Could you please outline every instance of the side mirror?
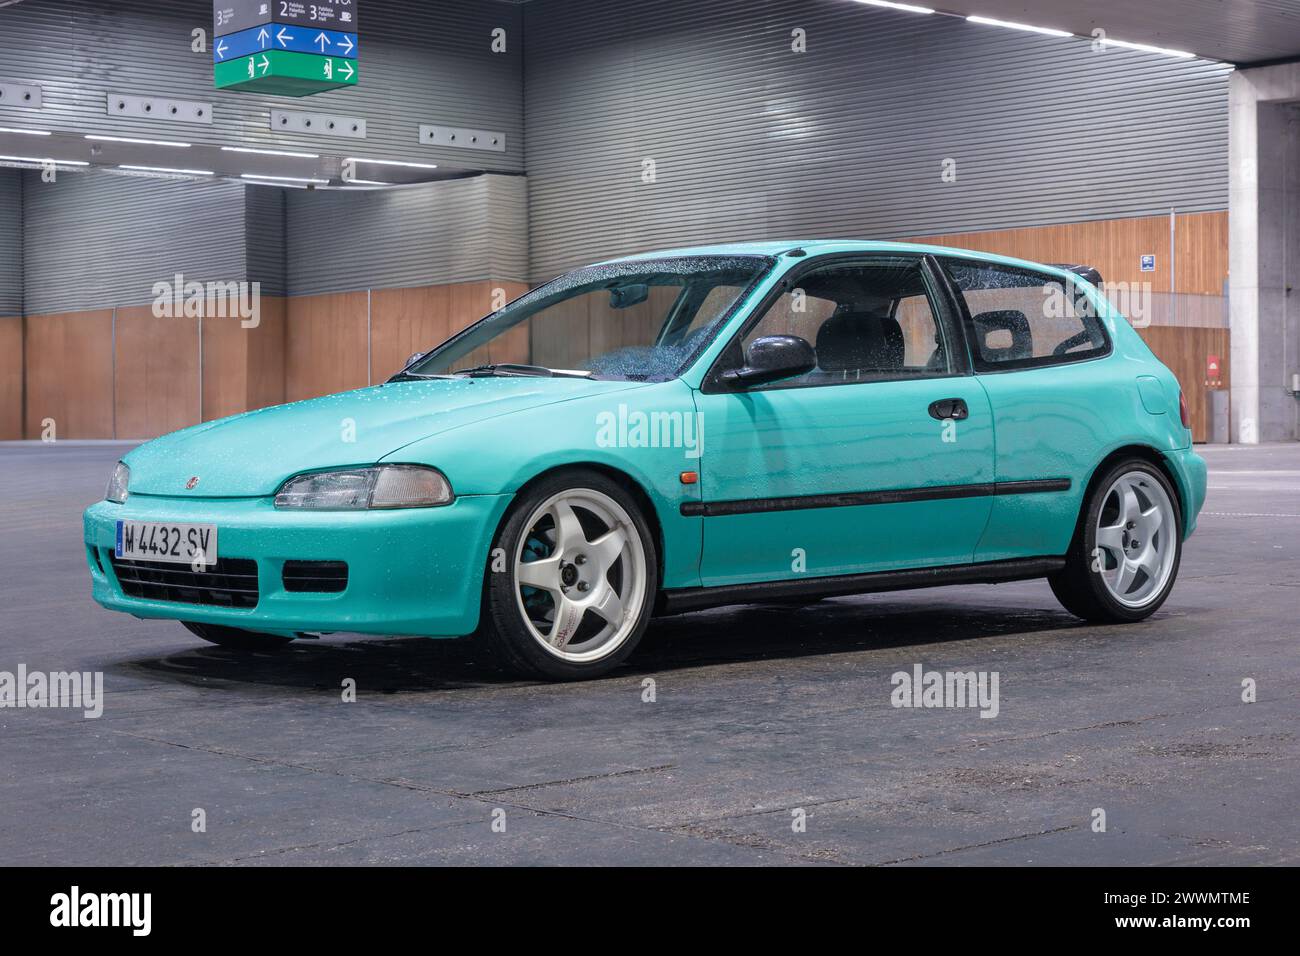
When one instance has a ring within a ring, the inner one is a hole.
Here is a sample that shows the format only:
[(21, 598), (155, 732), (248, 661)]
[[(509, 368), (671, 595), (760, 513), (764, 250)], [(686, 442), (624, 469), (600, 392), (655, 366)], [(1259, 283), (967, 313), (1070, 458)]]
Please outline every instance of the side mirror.
[(721, 379), (730, 385), (743, 387), (770, 383), (799, 376), (813, 370), (817, 364), (815, 351), (808, 341), (798, 336), (790, 335), (772, 335), (759, 337), (749, 346), (747, 365), (722, 373)]
[(427, 354), (426, 352), (416, 352), (409, 356), (404, 365), (403, 368), (407, 368)]

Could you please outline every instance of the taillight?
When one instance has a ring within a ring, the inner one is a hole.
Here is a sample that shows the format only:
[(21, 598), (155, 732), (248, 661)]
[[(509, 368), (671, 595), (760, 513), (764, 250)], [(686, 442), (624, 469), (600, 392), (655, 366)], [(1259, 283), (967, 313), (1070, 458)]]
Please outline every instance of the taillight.
[(1189, 409), (1185, 395), (1180, 388), (1179, 399), (1179, 406), (1181, 422), (1184, 427), (1190, 430), (1191, 426)]

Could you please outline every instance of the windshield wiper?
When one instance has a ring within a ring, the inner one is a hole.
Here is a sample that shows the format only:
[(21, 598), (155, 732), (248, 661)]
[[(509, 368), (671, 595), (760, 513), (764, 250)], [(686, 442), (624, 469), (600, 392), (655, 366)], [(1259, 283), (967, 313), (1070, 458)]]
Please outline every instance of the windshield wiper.
[(385, 384), (389, 383), (438, 379), (450, 379), (456, 376), (441, 374), (426, 374), (407, 371), (403, 370), (396, 373), (387, 380)]
[(499, 364), (488, 364), (466, 369), (457, 370), (455, 374), (471, 377), (564, 377), (595, 378), (592, 373), (584, 371), (551, 369), (546, 367), (525, 364), (501, 363)]

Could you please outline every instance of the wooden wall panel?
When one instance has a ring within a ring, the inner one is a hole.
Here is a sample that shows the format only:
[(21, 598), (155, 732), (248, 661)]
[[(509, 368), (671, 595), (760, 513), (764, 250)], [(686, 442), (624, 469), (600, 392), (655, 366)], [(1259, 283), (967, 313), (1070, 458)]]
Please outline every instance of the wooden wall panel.
[(54, 419), (57, 438), (105, 439), (114, 437), (113, 338), (113, 310), (108, 309), (73, 313), (26, 316), (23, 354), (26, 371), (26, 413), (24, 438), (41, 439), (43, 419)]
[[(409, 356), (418, 351), (426, 351), (493, 311), (494, 289), (502, 289), (506, 303), (528, 291), (527, 284), (515, 282), (483, 281), (478, 282), (400, 289), (374, 290), (371, 302), (371, 373), (373, 382), (382, 382), (402, 367)], [(464, 365), (529, 361), (528, 328), (523, 326), (514, 330), (492, 348), (473, 353), (463, 361)]]
[[(459, 332), (492, 311), (493, 300), (492, 291), (496, 283), (487, 280), (477, 282), (459, 283), (448, 286), (449, 300), (450, 333)], [(489, 349), (483, 348), (474, 350), (463, 362), (466, 367), (491, 363), (494, 359)]]
[(287, 401), (286, 388), (287, 317), (288, 305), (286, 299), (269, 297), (263, 300), (261, 324), (249, 337), (248, 385), (249, 409), (281, 404)]
[(1220, 329), (1152, 326), (1138, 331), (1153, 352), (1177, 377), (1188, 403), (1194, 442), (1205, 442), (1208, 436), (1208, 400), (1205, 375), (1207, 355), (1218, 355), (1221, 362), (1221, 378), (1224, 388), (1230, 388), (1228, 360), (1230, 341), (1229, 329)]
[(0, 440), (17, 440), (23, 437), (22, 408), (24, 384), (23, 319), (16, 317), (0, 317)]
[(242, 329), (239, 318), (213, 316), (205, 316), (202, 326), (202, 420), (207, 421), (246, 411), (250, 407), (248, 387), (249, 330)]
[(368, 382), (367, 351), (367, 292), (356, 292), (288, 298), (285, 346), (285, 400), (294, 401), (366, 386)]
[(1182, 215), (1178, 217), (1176, 237), (1177, 266), (1176, 275), (1177, 292), (1197, 295), (1216, 296), (1225, 295), (1228, 272), (1228, 214), (1223, 212)]
[(428, 350), (447, 339), (451, 333), (449, 286), (443, 286), (374, 290), (371, 301), (371, 382), (382, 382), (402, 368), (410, 355)]
[(221, 317), (206, 317), (202, 325), (203, 347), (203, 402), (202, 417), (205, 421), (284, 402), (285, 389), (284, 350), (286, 302), (283, 298), (266, 297), (261, 300), (258, 326), (244, 329), (239, 318)]
[[(1106, 282), (1149, 282), (1154, 292), (1162, 293), (1170, 291), (1169, 216), (1087, 222), (974, 233), (935, 235), (910, 240), (1000, 254), (1039, 262), (1084, 264), (1097, 267)], [(1179, 257), (1175, 276), (1177, 292), (1221, 296), (1227, 273), (1227, 211), (1177, 215), (1175, 245)], [(1140, 257), (1146, 254), (1156, 255), (1156, 269), (1152, 272), (1140, 271)]]
[(154, 316), (150, 306), (117, 309), (115, 343), (116, 367), (114, 375), (115, 437), (125, 439), (147, 439), (199, 423), (199, 319), (186, 317), (160, 318)]

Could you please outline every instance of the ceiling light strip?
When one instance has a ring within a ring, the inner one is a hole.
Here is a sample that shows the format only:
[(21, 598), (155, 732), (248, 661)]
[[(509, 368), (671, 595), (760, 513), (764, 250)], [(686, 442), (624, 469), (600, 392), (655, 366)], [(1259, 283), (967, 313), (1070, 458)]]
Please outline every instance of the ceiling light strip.
[(130, 144), (159, 146), (175, 148), (191, 148), (192, 144), (187, 142), (111, 136), (111, 135), (89, 134), (84, 136), (85, 140)]
[(313, 153), (246, 147), (222, 146), (220, 150), (228, 152), (310, 159), (320, 159), (319, 154)]

